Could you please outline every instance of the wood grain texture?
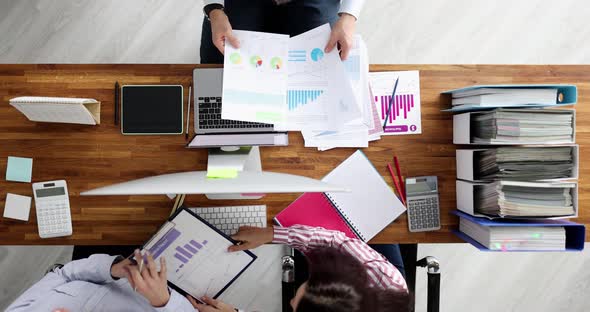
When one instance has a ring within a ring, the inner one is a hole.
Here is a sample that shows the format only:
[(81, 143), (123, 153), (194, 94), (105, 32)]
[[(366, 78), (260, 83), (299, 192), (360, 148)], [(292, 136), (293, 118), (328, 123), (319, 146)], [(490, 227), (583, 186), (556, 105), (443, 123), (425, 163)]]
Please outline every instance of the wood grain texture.
[[(97, 187), (153, 175), (194, 170), (206, 170), (207, 150), (186, 150), (184, 136), (123, 136), (113, 122), (114, 81), (124, 84), (181, 84), (188, 87), (192, 80), (192, 70), (199, 65), (52, 65), (0, 65), (0, 170), (5, 170), (8, 156), (33, 157), (33, 182), (60, 179), (68, 181), (74, 233), (71, 237), (41, 240), (38, 236), (34, 208), (27, 223), (4, 219), (0, 223), (0, 243), (17, 245), (44, 244), (142, 244), (168, 216), (172, 203), (164, 196), (104, 196), (80, 197), (80, 192)], [(517, 83), (570, 83), (578, 86), (579, 100), (577, 107), (577, 141), (581, 147), (579, 200), (580, 216), (574, 221), (590, 225), (590, 212), (586, 211), (585, 202), (590, 196), (585, 180), (590, 170), (585, 152), (590, 142), (590, 109), (584, 105), (590, 100), (590, 66), (559, 65), (371, 65), (371, 71), (420, 69), (423, 131), (422, 135), (386, 136), (363, 150), (387, 182), (392, 183), (385, 165), (395, 153), (399, 158), (404, 176), (436, 175), (439, 179), (442, 229), (436, 232), (409, 233), (405, 213), (371, 241), (375, 243), (428, 243), (461, 242), (450, 231), (457, 227), (458, 219), (448, 213), (455, 208), (455, 147), (452, 143), (452, 115), (441, 112), (449, 103), (439, 95), (442, 91), (474, 84)], [(102, 102), (100, 126), (33, 123), (8, 104), (10, 98), (28, 95), (94, 98)], [(261, 153), (264, 170), (321, 178), (356, 150), (345, 148), (322, 152), (304, 147), (301, 133), (291, 132), (289, 147), (262, 147)], [(187, 205), (217, 206), (224, 205), (267, 204), (269, 220), (300, 194), (275, 194), (258, 201), (209, 201), (204, 196), (194, 195), (187, 196)], [(7, 192), (32, 196), (31, 183), (6, 182), (3, 178), (0, 183), (3, 194)]]

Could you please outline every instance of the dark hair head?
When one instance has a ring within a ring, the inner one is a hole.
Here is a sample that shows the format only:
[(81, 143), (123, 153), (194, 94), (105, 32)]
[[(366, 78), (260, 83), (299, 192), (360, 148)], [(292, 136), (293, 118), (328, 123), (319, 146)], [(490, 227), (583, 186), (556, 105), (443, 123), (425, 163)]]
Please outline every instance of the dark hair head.
[(313, 251), (307, 254), (310, 274), (303, 296), (297, 305), (296, 312), (355, 312), (366, 311), (377, 312), (386, 311), (390, 312), (397, 311), (409, 311), (410, 297), (408, 293), (374, 287), (369, 287), (369, 281), (368, 274), (362, 264), (355, 258), (348, 254), (333, 248), (325, 248)]

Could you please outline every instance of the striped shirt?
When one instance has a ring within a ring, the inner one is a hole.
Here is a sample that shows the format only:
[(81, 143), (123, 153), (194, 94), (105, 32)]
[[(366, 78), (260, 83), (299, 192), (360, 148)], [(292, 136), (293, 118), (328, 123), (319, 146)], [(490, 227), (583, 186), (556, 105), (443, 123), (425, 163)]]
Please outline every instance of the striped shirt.
[(352, 256), (361, 262), (366, 269), (371, 287), (381, 287), (385, 289), (390, 289), (407, 292), (408, 291), (405, 279), (395, 266), (391, 264), (388, 260), (361, 240), (350, 238), (338, 231), (333, 231), (318, 227), (312, 227), (301, 225), (295, 225), (287, 228), (283, 227), (274, 227), (274, 236), (273, 243), (279, 243), (286, 244), (305, 253), (310, 250), (325, 247), (333, 247)]

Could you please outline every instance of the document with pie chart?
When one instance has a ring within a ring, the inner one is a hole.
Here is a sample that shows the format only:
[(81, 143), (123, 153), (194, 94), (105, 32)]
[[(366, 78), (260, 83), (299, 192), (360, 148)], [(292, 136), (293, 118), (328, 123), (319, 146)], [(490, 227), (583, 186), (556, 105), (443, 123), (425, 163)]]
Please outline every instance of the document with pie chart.
[(221, 117), (225, 119), (269, 123), (277, 123), (285, 120), (287, 111), (287, 85), (288, 73), (287, 69), (288, 35), (275, 34), (259, 32), (234, 30), (233, 34), (240, 42), (240, 47), (236, 48), (226, 42), (224, 54), (223, 103)]
[(322, 131), (337, 130), (347, 122), (359, 116), (360, 111), (344, 66), (336, 48), (329, 53), (325, 53), (324, 49), (329, 39), (331, 31), (329, 24), (325, 24), (314, 29), (289, 39), (288, 64), (287, 103), (288, 109), (286, 118), (284, 122), (275, 124), (275, 130), (295, 130)]

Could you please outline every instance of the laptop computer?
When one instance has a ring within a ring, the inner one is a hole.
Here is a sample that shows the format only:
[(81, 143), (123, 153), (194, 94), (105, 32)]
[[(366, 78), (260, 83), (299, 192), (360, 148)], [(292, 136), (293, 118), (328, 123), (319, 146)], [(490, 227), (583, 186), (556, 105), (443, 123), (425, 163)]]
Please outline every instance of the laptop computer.
[(195, 135), (187, 147), (241, 146), (249, 146), (270, 145), (279, 146), (288, 145), (288, 136), (286, 132), (276, 132), (271, 124), (221, 119), (222, 99), (223, 75), (223, 68), (196, 68), (193, 72), (194, 98), (194, 127)]

